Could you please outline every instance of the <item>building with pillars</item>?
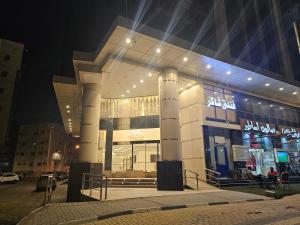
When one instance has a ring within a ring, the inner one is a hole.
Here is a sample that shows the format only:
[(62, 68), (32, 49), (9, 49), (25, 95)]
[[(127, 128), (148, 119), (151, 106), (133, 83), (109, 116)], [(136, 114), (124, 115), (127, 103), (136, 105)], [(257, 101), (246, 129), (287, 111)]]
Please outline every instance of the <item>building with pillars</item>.
[[(205, 169), (211, 169), (218, 172), (224, 177), (231, 177), (234, 171), (241, 171), (247, 166), (252, 168), (254, 174), (265, 174), (271, 165), (282, 171), (288, 168), (296, 175), (300, 170), (300, 83), (291, 78), (287, 79), (273, 72), (259, 68), (228, 56), (219, 54), (209, 49), (170, 35), (145, 25), (134, 26), (132, 21), (119, 17), (112, 26), (104, 41), (95, 53), (74, 52), (73, 62), (76, 75), (75, 79), (58, 76), (54, 77), (53, 83), (66, 132), (80, 137), (80, 161), (94, 163), (100, 162), (104, 164), (104, 171), (114, 176), (155, 177), (160, 175), (170, 177), (180, 173), (180, 168), (197, 173), (202, 180), (206, 180)], [(178, 162), (164, 169), (163, 163)]]

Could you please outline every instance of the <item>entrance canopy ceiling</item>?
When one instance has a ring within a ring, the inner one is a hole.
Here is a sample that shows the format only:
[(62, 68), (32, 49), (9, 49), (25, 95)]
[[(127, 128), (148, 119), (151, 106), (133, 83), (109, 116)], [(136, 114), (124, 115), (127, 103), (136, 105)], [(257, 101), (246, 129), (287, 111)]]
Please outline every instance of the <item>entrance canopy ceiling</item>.
[[(105, 98), (116, 98), (141, 96), (158, 94), (157, 76), (161, 72), (163, 68), (170, 67), (176, 68), (180, 77), (180, 87), (185, 88), (190, 85), (191, 81), (199, 80), (201, 82), (214, 84), (243, 92), (245, 92), (297, 106), (300, 104), (300, 86), (299, 82), (286, 80), (284, 76), (260, 69), (229, 57), (224, 57), (215, 52), (200, 46), (195, 46), (191, 43), (151, 28), (146, 26), (141, 26), (132, 31), (132, 22), (123, 18), (119, 18), (113, 26), (111, 31), (107, 38), (96, 53), (91, 54), (79, 52), (76, 52), (74, 56), (74, 64), (78, 82), (83, 82), (80, 70), (93, 71), (97, 70), (103, 74), (103, 81), (102, 96)], [(143, 79), (143, 83), (139, 82)]]
[[(102, 85), (101, 92), (102, 98), (124, 98), (142, 96), (149, 96), (158, 95), (158, 77), (164, 68), (171, 67), (178, 69), (180, 91), (188, 88), (198, 81), (223, 87), (236, 91), (274, 100), (275, 101), (294, 106), (300, 107), (300, 86), (299, 82), (288, 80), (283, 76), (253, 66), (234, 59), (229, 57), (225, 57), (215, 52), (200, 46), (196, 46), (189, 42), (169, 35), (165, 33), (143, 25), (135, 26), (133, 22), (124, 18), (118, 18), (112, 27), (108, 35), (95, 53), (75, 52), (73, 58), (77, 87), (72, 87), (73, 95), (69, 96), (65, 92), (59, 81), (54, 82), (55, 89), (64, 123), (66, 128), (70, 125), (68, 120), (70, 115), (65, 113), (66, 109), (66, 105), (72, 105), (75, 110), (71, 110), (72, 118), (80, 119), (81, 103), (81, 92), (83, 83), (98, 80), (102, 76)], [(79, 133), (78, 128), (75, 133)], [(76, 125), (79, 126), (79, 120)]]

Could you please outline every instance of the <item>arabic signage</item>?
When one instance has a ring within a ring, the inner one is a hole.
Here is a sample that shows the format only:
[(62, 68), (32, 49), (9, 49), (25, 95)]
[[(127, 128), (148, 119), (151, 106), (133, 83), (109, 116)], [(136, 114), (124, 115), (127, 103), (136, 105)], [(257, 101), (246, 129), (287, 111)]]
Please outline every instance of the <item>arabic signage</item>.
[(296, 139), (300, 138), (300, 129), (298, 128), (294, 128), (279, 126), (280, 131), (282, 135), (287, 136), (285, 137), (298, 138)]
[(236, 106), (233, 100), (226, 101), (226, 100), (220, 97), (214, 98), (216, 97), (208, 96), (208, 106), (214, 106), (223, 108), (224, 110), (229, 109), (236, 110)]
[(300, 129), (298, 128), (294, 128), (282, 126), (278, 126), (278, 128), (279, 130), (276, 129), (274, 124), (264, 123), (259, 122), (250, 120), (240, 119), (241, 123), (242, 130), (248, 132), (260, 132), (266, 134), (280, 134), (287, 137), (299, 139), (300, 137)]
[(255, 121), (247, 120), (245, 124), (244, 125), (243, 130), (246, 131), (252, 131), (261, 132), (265, 134), (275, 134), (276, 132), (276, 128), (268, 123), (260, 123)]

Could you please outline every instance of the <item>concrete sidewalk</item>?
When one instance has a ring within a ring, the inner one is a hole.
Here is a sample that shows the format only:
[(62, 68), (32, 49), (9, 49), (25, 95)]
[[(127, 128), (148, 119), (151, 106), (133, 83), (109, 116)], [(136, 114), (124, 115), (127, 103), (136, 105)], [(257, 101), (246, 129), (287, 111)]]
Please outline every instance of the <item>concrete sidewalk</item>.
[(221, 191), (215, 192), (196, 193), (182, 194), (161, 196), (112, 200), (100, 202), (101, 201), (70, 203), (56, 203), (50, 204), (37, 210), (26, 217), (17, 224), (21, 225), (43, 225), (66, 224), (81, 224), (115, 216), (157, 210), (164, 210), (176, 208), (195, 207), (193, 206), (224, 204), (251, 201), (267, 200), (267, 197), (238, 192), (219, 190)]

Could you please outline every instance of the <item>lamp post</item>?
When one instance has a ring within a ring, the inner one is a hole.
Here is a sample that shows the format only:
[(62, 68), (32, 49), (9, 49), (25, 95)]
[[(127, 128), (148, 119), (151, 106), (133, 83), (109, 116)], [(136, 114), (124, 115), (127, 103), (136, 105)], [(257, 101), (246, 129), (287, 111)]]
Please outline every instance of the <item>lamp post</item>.
[(62, 155), (60, 151), (58, 151), (52, 154), (52, 159), (54, 162), (54, 168), (53, 169), (55, 173), (55, 166), (56, 162), (63, 160), (62, 159)]

